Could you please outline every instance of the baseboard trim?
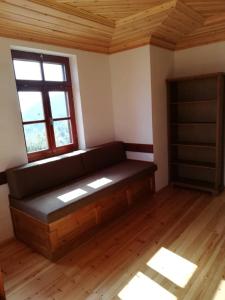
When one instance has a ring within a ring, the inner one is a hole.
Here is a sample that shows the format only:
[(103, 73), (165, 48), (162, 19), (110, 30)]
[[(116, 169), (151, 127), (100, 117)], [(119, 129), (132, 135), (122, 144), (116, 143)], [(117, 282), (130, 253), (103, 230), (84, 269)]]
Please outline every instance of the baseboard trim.
[(154, 153), (154, 148), (152, 144), (145, 144), (129, 143), (125, 143), (124, 142), (126, 151), (134, 152), (147, 153)]

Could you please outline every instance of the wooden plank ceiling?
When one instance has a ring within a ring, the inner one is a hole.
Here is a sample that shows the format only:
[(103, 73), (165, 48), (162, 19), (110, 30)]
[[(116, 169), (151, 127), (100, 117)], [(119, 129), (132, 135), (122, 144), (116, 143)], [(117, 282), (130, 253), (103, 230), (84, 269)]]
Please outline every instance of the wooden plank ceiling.
[(0, 35), (2, 36), (45, 43), (103, 53), (113, 53), (127, 49), (149, 44), (154, 44), (172, 50), (187, 48), (212, 42), (225, 40), (225, 0), (105, 0), (0, 0)]

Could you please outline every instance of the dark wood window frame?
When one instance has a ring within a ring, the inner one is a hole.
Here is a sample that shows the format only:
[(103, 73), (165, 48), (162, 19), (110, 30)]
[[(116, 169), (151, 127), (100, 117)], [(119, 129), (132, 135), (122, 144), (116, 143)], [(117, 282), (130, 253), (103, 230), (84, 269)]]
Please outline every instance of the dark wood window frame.
[[(16, 79), (17, 91), (40, 91), (42, 94), (44, 114), (45, 116), (44, 122), (46, 127), (49, 149), (41, 151), (29, 153), (27, 152), (29, 162), (51, 157), (62, 154), (77, 150), (78, 148), (78, 143), (75, 118), (75, 113), (73, 97), (71, 77), (70, 71), (69, 58), (65, 57), (42, 54), (37, 53), (25, 52), (16, 50), (12, 50), (12, 59), (18, 60), (31, 61), (39, 62), (41, 67), (42, 80), (22, 80)], [(52, 116), (49, 95), (50, 91), (64, 91), (67, 93), (68, 103), (70, 114), (68, 117), (62, 118), (53, 118)], [(72, 144), (56, 147), (53, 125), (53, 121), (61, 121), (64, 120), (70, 120), (71, 128), (71, 132)], [(43, 63), (53, 63), (62, 65), (64, 68), (65, 81), (48, 81), (44, 80), (44, 74)], [(44, 123), (42, 121), (33, 121), (25, 122), (22, 120), (23, 129), (26, 124)], [(22, 112), (21, 114), (21, 120), (22, 118)], [(25, 139), (25, 133), (24, 136)]]

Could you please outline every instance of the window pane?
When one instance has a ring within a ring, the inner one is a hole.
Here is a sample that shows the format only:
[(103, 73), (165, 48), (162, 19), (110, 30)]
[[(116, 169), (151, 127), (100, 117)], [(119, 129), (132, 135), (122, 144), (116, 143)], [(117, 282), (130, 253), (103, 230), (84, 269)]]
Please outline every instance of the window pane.
[(63, 65), (59, 64), (47, 63), (43, 63), (44, 75), (46, 81), (61, 81), (59, 82), (65, 81), (64, 69)]
[(68, 105), (67, 96), (66, 92), (61, 91), (57, 91), (55, 92), (49, 92), (50, 101), (52, 114), (53, 119), (58, 118), (64, 118), (69, 116), (69, 110)]
[(66, 120), (62, 120), (64, 121), (55, 121), (53, 122), (54, 130), (55, 137), (56, 147), (58, 147), (70, 144), (72, 143), (71, 132), (70, 121)]
[(28, 153), (40, 151), (48, 149), (48, 145), (46, 129), (45, 123), (36, 123), (38, 124), (34, 124), (24, 125), (25, 141), (26, 139), (27, 151)]
[(23, 80), (42, 80), (41, 70), (40, 63), (38, 62), (32, 61), (14, 60), (13, 60), (15, 72), (16, 79)]
[(43, 105), (42, 96), (41, 92), (27, 92), (21, 91), (23, 92), (18, 92), (19, 99), (22, 116), (23, 122), (32, 121), (44, 120), (44, 114)]

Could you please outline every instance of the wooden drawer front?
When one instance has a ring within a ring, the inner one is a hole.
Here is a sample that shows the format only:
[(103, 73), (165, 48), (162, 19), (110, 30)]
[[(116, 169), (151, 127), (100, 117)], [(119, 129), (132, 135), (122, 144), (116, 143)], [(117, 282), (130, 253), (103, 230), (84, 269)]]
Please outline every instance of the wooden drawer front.
[[(48, 225), (40, 222), (39, 221), (24, 213), (12, 208), (11, 210), (13, 217), (13, 219), (17, 226), (16, 227), (17, 230), (19, 231), (23, 231), (25, 230), (29, 235), (29, 233), (36, 236), (35, 237), (41, 240), (43, 239), (43, 235), (48, 232)], [(28, 225), (29, 223), (29, 227)]]
[(79, 225), (80, 229), (81, 234), (82, 233), (86, 232), (95, 227), (96, 227), (97, 223), (96, 212), (96, 205), (93, 205), (93, 204), (83, 208), (78, 212), (77, 217), (77, 221)]
[(89, 205), (89, 206), (82, 208), (75, 212), (51, 224), (50, 225), (52, 238), (54, 235), (54, 248), (60, 247), (69, 243), (72, 244), (78, 238), (83, 234), (96, 227), (96, 217), (95, 206), (93, 205)]
[(146, 196), (150, 195), (151, 191), (151, 182), (150, 177), (145, 178), (135, 181), (131, 184), (129, 186), (127, 190), (127, 196), (129, 205), (131, 205), (138, 201), (141, 201), (143, 197), (146, 198)]
[(98, 209), (99, 223), (104, 223), (123, 213), (127, 208), (126, 190), (124, 188), (123, 190), (112, 192), (109, 196), (102, 199), (98, 205)]
[(15, 234), (19, 239), (29, 244), (40, 251), (41, 253), (45, 255), (45, 253), (49, 252), (50, 247), (49, 236), (49, 229), (47, 224), (44, 224), (33, 218), (11, 207), (11, 211), (13, 218)]

